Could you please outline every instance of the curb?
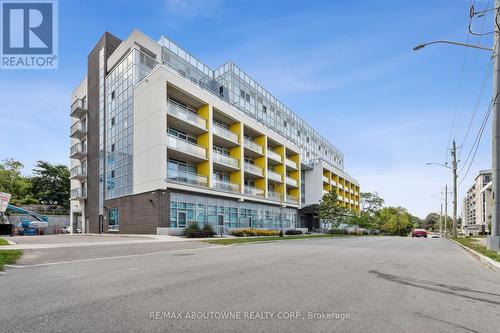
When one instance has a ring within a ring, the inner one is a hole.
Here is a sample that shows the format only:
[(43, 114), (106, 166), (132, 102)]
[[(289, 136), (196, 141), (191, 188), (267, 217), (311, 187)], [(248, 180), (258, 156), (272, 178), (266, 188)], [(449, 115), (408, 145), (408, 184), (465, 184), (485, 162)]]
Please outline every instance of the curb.
[(468, 252), (482, 263), (492, 269), (496, 271), (500, 270), (500, 263), (497, 262), (492, 259), (481, 254), (476, 251), (465, 246), (453, 240), (449, 239), (452, 242), (456, 244)]

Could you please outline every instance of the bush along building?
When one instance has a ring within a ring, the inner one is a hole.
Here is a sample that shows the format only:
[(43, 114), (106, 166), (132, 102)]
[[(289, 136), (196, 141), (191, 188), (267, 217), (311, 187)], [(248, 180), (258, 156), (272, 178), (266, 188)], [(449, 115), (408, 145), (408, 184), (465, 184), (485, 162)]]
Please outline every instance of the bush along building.
[(88, 56), (87, 75), (72, 94), (71, 115), (71, 225), (87, 233), (113, 232), (117, 233), (180, 234), (190, 223), (210, 224), (220, 235), (236, 228), (313, 228), (319, 225), (313, 210), (325, 192), (336, 188), (342, 204), (352, 211), (359, 211), (359, 183), (344, 172), (344, 157), (340, 151), (234, 64), (229, 62), (214, 71), (164, 36), (156, 41), (136, 30), (124, 41), (106, 32)]

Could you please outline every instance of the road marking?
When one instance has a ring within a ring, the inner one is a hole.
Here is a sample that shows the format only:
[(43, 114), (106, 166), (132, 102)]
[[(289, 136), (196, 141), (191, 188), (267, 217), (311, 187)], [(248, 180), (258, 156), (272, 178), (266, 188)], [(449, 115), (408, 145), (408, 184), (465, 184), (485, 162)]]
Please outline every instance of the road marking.
[(229, 246), (211, 246), (207, 247), (203, 247), (191, 249), (182, 249), (166, 251), (146, 253), (142, 254), (136, 254), (119, 256), (105, 257), (100, 257), (94, 258), (65, 261), (47, 263), (28, 265), (5, 265), (5, 267), (14, 268), (23, 268), (38, 267), (49, 266), (74, 263), (89, 262), (103, 260), (109, 260), (126, 258), (130, 258), (155, 255), (173, 253), (185, 251), (193, 251), (211, 249), (226, 248)]

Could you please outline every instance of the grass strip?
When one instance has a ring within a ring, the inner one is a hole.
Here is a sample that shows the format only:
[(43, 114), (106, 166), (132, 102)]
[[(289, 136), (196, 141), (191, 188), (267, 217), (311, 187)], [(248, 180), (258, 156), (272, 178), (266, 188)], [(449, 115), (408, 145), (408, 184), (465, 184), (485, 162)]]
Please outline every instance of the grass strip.
[(5, 265), (10, 265), (15, 264), (17, 260), (21, 257), (23, 251), (19, 250), (0, 250), (0, 271), (2, 271), (3, 270)]
[(315, 234), (309, 235), (298, 235), (279, 237), (270, 237), (266, 236), (260, 237), (240, 237), (219, 239), (205, 240), (205, 242), (212, 244), (226, 245), (247, 243), (258, 242), (278, 241), (285, 240), (303, 239), (318, 238), (324, 238), (343, 237), (352, 236), (354, 235), (338, 234)]
[(456, 238), (451, 238), (455, 241), (473, 250), (494, 260), (498, 262), (500, 262), (500, 253), (496, 252), (497, 251), (488, 250), (486, 246), (482, 245), (472, 238), (464, 238), (458, 237)]

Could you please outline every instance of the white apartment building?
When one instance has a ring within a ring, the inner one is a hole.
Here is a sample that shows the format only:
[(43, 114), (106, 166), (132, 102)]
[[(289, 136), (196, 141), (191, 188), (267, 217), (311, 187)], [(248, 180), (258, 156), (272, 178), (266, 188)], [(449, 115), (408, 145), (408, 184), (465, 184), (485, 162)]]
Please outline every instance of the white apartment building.
[(466, 236), (483, 234), (487, 233), (489, 224), (491, 220), (492, 208), (491, 173), (491, 170), (481, 170), (475, 179), (473, 185), (470, 187), (465, 196), (462, 203), (462, 231)]

